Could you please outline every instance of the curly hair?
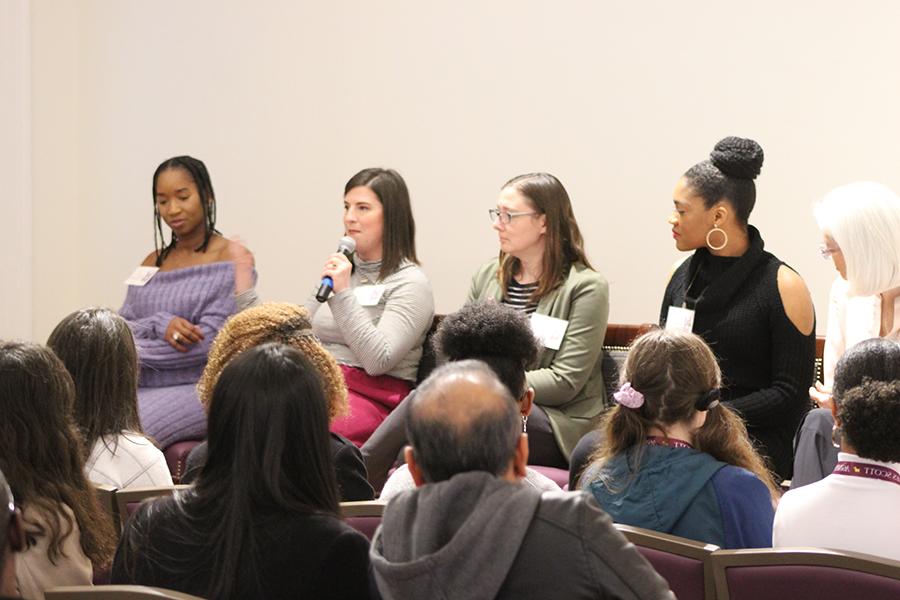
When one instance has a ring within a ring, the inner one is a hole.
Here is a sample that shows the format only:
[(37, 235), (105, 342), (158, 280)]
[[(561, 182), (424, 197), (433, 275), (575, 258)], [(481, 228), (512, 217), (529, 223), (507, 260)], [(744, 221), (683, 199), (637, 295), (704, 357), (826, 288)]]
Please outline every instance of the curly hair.
[(443, 360), (458, 361), (466, 359), (479, 359), (488, 364), (517, 400), (524, 394), (526, 381), (525, 372), (537, 365), (540, 349), (526, 315), (510, 307), (491, 300), (482, 302), (472, 302), (442, 320), (433, 339), (433, 345)]
[(0, 343), (0, 468), (6, 476), (18, 503), (31, 513), (36, 512), (46, 520), (49, 543), (48, 557), (53, 564), (63, 555), (63, 541), (78, 525), (81, 549), (97, 568), (107, 565), (111, 559), (116, 545), (115, 533), (84, 473), (86, 454), (82, 438), (74, 421), (72, 413), (75, 397), (75, 388), (70, 375), (61, 360), (48, 348), (35, 344), (20, 342)]
[(236, 314), (229, 319), (218, 333), (209, 352), (207, 364), (197, 385), (200, 400), (208, 412), (216, 382), (223, 370), (233, 359), (244, 351), (268, 342), (279, 342), (299, 350), (317, 369), (321, 377), (329, 408), (329, 417), (331, 421), (348, 413), (347, 389), (341, 370), (334, 358), (324, 349), (312, 330), (308, 312), (301, 306), (289, 303), (265, 303)]
[[(591, 458), (590, 463), (605, 464), (615, 456), (634, 449), (634, 473), (639, 469), (642, 447), (651, 427), (689, 421), (695, 416), (697, 400), (721, 386), (721, 373), (715, 357), (708, 345), (696, 334), (656, 329), (637, 338), (627, 355), (621, 379), (644, 395), (644, 404), (637, 409), (628, 408), (618, 404), (604, 414), (599, 427), (606, 432), (604, 440)], [(762, 458), (754, 448), (742, 418), (724, 406), (709, 409), (704, 423), (696, 433), (693, 442), (694, 447), (722, 462), (747, 469), (756, 475), (768, 488), (773, 498), (779, 495), (773, 478)], [(611, 489), (622, 482), (606, 482)]]
[(884, 462), (900, 462), (900, 381), (867, 381), (861, 385), (847, 391), (839, 405), (837, 415), (847, 442), (852, 446), (858, 456)]
[(732, 204), (739, 222), (746, 224), (755, 205), (756, 191), (754, 180), (760, 173), (764, 158), (764, 153), (758, 143), (750, 139), (729, 136), (719, 141), (710, 154), (710, 158), (691, 167), (684, 175), (691, 188), (703, 199), (707, 210), (724, 198)]

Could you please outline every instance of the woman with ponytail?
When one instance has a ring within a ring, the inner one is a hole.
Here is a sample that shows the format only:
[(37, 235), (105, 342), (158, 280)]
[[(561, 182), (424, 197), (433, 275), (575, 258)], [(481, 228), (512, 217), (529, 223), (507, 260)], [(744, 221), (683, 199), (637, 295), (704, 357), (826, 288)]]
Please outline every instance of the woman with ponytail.
[(605, 414), (600, 425), (603, 440), (581, 479), (582, 488), (591, 492), (615, 522), (641, 527), (731, 548), (768, 547), (771, 543), (776, 487), (759, 454), (755, 451), (740, 417), (720, 404), (721, 373), (711, 350), (699, 336), (685, 332), (654, 330), (637, 339), (625, 362), (621, 388), (614, 396), (617, 405)]

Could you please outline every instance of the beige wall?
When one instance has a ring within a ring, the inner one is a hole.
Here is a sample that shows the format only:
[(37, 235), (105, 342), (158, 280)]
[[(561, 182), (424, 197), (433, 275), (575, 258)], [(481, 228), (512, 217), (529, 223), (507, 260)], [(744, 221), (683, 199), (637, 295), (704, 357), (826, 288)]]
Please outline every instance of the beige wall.
[(497, 250), (486, 214), (506, 178), (533, 170), (553, 171), (569, 189), (592, 261), (611, 282), (612, 322), (655, 321), (669, 266), (678, 258), (666, 223), (674, 181), (726, 134), (756, 137), (767, 151), (753, 221), (763, 232), (768, 248), (802, 272), (815, 296), (822, 332), (831, 267), (816, 256), (818, 234), (809, 209), (813, 200), (838, 183), (873, 178), (900, 190), (898, 163), (900, 77), (898, 73), (900, 4), (887, 0), (851, 6), (834, 0), (819, 3), (613, 2), (292, 2), (87, 0), (66, 2), (31, 0), (33, 271), (33, 336), (40, 341), (67, 311), (89, 304), (119, 305), (124, 295), (123, 279), (152, 247), (150, 177), (161, 159), (186, 152), (202, 158), (210, 168), (218, 198), (221, 230), (244, 237), (257, 256), (262, 298), (301, 301), (312, 287), (323, 259), (340, 237), (341, 186), (357, 169), (378, 164), (397, 168), (408, 180), (418, 223), (420, 258), (433, 283), (439, 312), (451, 312), (463, 301), (471, 272)]

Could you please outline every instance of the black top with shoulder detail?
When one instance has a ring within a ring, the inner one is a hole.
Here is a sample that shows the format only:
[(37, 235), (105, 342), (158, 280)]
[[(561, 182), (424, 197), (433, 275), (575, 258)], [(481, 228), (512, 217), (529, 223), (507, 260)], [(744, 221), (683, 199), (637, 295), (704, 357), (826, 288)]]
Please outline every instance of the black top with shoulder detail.
[(789, 479), (792, 468), (792, 438), (800, 421), (809, 408), (808, 389), (814, 379), (815, 327), (807, 336), (798, 331), (785, 312), (777, 282), (777, 272), (783, 263), (771, 253), (764, 251), (764, 243), (757, 229), (749, 226), (750, 247), (743, 256), (733, 259), (712, 256), (706, 248), (699, 249), (675, 271), (666, 289), (661, 308), (660, 324), (664, 326), (669, 306), (686, 306), (696, 311), (693, 330), (709, 344), (717, 358), (723, 375), (723, 401), (745, 419), (750, 434), (779, 476)]

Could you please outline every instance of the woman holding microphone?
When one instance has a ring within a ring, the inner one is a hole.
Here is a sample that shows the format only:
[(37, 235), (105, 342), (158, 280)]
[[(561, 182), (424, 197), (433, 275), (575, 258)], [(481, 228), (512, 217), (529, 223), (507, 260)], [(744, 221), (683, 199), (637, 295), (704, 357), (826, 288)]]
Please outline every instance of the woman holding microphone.
[(351, 414), (332, 423), (332, 430), (361, 446), (375, 429), (412, 388), (415, 381), (424, 340), (434, 316), (434, 303), (431, 285), (418, 263), (415, 248), (415, 226), (406, 185), (400, 174), (391, 169), (369, 168), (354, 175), (345, 185), (343, 222), (346, 235), (356, 242), (353, 262), (342, 252), (333, 253), (326, 261), (321, 275), (333, 281), (333, 293), (323, 303), (313, 296), (304, 304), (312, 316), (313, 330), (341, 366), (348, 389)]

